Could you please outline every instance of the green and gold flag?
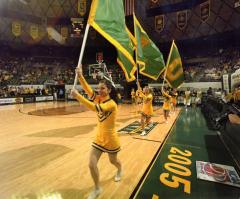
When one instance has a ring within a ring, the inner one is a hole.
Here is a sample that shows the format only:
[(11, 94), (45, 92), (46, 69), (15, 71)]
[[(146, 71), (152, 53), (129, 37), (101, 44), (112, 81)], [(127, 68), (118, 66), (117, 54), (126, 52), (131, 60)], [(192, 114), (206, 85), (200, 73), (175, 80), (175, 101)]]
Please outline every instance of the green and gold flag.
[(148, 36), (146, 32), (143, 29), (137, 19), (135, 15), (134, 16), (134, 24), (135, 36), (137, 45), (136, 52), (136, 56), (137, 64), (138, 62), (140, 68), (139, 72), (143, 75), (152, 78), (152, 79), (157, 80), (162, 72), (164, 71), (165, 65), (164, 59), (162, 54), (158, 48), (152, 41)]
[(134, 46), (132, 42), (128, 31), (125, 22), (125, 17), (123, 4), (123, 0), (93, 0), (92, 3), (88, 21), (88, 23), (105, 38), (112, 44), (116, 47), (118, 53), (118, 57), (117, 61), (123, 70), (127, 81), (131, 81), (135, 80), (134, 74), (136, 70), (136, 66), (135, 62), (133, 58), (134, 50)]
[(172, 88), (177, 88), (183, 83), (184, 79), (183, 69), (182, 64), (181, 58), (177, 47), (174, 41), (173, 40), (170, 52), (168, 58), (166, 70), (166, 75), (165, 79)]

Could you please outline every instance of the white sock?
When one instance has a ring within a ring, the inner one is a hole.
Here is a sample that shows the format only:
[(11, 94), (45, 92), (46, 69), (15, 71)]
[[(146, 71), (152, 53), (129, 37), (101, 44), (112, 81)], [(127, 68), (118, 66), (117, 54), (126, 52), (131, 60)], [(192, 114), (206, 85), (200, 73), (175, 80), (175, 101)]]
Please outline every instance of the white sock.
[(99, 189), (94, 189), (89, 195), (87, 199), (95, 199), (101, 194), (102, 190), (101, 188), (97, 188)]
[(114, 181), (116, 182), (120, 181), (122, 176), (122, 171), (117, 171), (116, 176), (115, 174)]

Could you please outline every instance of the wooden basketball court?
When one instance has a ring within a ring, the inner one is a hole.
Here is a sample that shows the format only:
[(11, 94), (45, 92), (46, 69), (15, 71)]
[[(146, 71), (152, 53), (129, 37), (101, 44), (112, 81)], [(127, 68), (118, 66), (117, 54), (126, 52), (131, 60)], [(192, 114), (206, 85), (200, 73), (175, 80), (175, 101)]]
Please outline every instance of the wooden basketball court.
[[(89, 154), (96, 127), (96, 114), (87, 110), (82, 106), (75, 102), (49, 102), (45, 103), (24, 104), (5, 106), (0, 106), (0, 138), (1, 142), (0, 147), (0, 199), (81, 199), (86, 197), (93, 187), (93, 184), (88, 167)], [(141, 136), (137, 134), (128, 134), (120, 133), (120, 137), (122, 149), (119, 153), (119, 157), (123, 165), (124, 176), (120, 182), (114, 182), (113, 178), (115, 174), (116, 170), (114, 166), (110, 164), (107, 154), (103, 154), (99, 162), (100, 180), (103, 192), (98, 198), (105, 199), (128, 199), (146, 171), (154, 156), (159, 149), (167, 135), (178, 115), (179, 110), (170, 116), (169, 123), (164, 123), (162, 108), (155, 107), (153, 121), (160, 123), (146, 136)], [(117, 130), (124, 127), (133, 122), (140, 119), (137, 109), (131, 105), (119, 105), (117, 124)]]

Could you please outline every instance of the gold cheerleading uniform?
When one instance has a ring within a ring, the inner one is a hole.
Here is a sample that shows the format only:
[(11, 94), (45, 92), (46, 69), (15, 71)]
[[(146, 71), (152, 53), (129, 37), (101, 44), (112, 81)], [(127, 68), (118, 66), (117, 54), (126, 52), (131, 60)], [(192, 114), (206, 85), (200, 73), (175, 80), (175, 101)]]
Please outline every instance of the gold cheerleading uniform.
[(168, 111), (170, 111), (171, 107), (170, 103), (171, 105), (171, 96), (167, 93), (164, 91), (162, 91), (162, 94), (164, 98), (163, 109), (163, 110)]
[(86, 81), (82, 75), (78, 78), (84, 90), (91, 98), (92, 102), (88, 100), (81, 95), (79, 94), (76, 98), (79, 102), (83, 103), (86, 107), (93, 111), (97, 113), (98, 120), (97, 129), (96, 135), (93, 143), (92, 146), (104, 152), (113, 153), (120, 151), (120, 141), (115, 127), (117, 110), (117, 104), (108, 96), (107, 96), (103, 98), (96, 94), (91, 88)]
[(153, 97), (151, 93), (146, 95), (141, 91), (140, 90), (139, 95), (142, 99), (143, 97), (143, 103), (142, 114), (149, 117), (149, 116), (153, 115), (153, 107), (152, 105)]
[(171, 101), (174, 106), (178, 105), (177, 104), (177, 99), (178, 93), (176, 92), (175, 91), (171, 97)]

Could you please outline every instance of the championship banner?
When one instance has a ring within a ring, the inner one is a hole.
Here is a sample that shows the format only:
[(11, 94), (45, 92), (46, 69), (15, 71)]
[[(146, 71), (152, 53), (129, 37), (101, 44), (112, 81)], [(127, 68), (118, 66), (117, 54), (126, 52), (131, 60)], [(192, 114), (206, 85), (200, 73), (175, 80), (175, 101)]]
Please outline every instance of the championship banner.
[(186, 27), (187, 23), (187, 10), (183, 11), (177, 12), (177, 27), (182, 30)]
[(86, 13), (86, 6), (87, 8), (86, 0), (78, 0), (78, 14), (79, 12), (80, 16), (84, 16)]
[(72, 27), (71, 28), (71, 37), (76, 38), (77, 38), (81, 37), (81, 33), (84, 27), (84, 18), (71, 18)]
[(31, 37), (35, 40), (39, 37), (38, 26), (36, 25), (31, 25), (30, 28), (30, 33)]
[(235, 8), (240, 7), (240, 0), (235, 0), (234, 8), (235, 6)]
[(164, 15), (157, 15), (159, 16), (155, 16), (155, 28), (156, 32), (161, 33), (159, 32), (163, 31), (164, 27)]
[(206, 22), (208, 19), (210, 15), (210, 1), (206, 1), (208, 2), (205, 2), (201, 4), (200, 5), (200, 10), (201, 20), (204, 22)]
[(61, 27), (61, 34), (64, 39), (67, 39), (68, 37), (68, 28), (66, 27)]
[(13, 35), (17, 37), (21, 35), (21, 23), (16, 21), (13, 21), (12, 24), (12, 31)]

